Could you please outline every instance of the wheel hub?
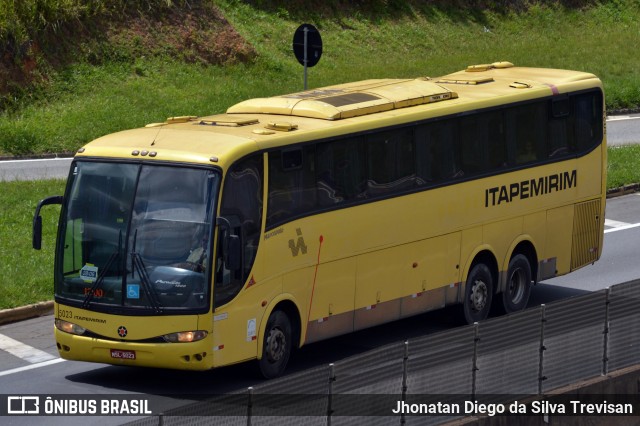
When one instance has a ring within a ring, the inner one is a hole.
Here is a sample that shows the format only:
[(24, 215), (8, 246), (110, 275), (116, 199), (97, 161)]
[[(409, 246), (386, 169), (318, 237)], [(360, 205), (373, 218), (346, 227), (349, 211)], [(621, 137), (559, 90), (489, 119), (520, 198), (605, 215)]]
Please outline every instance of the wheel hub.
[(511, 297), (512, 303), (517, 304), (521, 301), (524, 294), (526, 285), (524, 276), (518, 271), (514, 271), (511, 276), (509, 280), (509, 286), (508, 290)]
[(284, 355), (286, 346), (286, 338), (284, 333), (279, 329), (272, 329), (269, 334), (267, 341), (266, 354), (270, 362), (276, 362), (280, 360)]
[(481, 311), (485, 306), (487, 302), (488, 294), (487, 284), (480, 280), (476, 280), (471, 290), (471, 305), (474, 311)]

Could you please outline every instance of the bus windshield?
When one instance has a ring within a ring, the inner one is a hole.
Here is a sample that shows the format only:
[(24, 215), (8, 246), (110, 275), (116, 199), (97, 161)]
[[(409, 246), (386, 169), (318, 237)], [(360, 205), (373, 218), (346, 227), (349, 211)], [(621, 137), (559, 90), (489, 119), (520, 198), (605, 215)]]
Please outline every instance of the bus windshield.
[(125, 310), (135, 314), (190, 313), (206, 311), (209, 305), (212, 228), (215, 202), (221, 177), (215, 170), (157, 165), (108, 162), (78, 161), (72, 167), (59, 234), (55, 289), (56, 299), (77, 306), (105, 311)]

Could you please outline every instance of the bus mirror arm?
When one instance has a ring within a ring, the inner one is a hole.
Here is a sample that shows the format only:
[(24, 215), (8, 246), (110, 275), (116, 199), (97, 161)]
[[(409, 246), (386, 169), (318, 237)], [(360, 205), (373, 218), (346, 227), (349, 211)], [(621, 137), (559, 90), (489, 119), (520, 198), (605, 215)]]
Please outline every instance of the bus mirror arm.
[(222, 241), (223, 260), (228, 270), (236, 271), (241, 268), (242, 244), (241, 246), (240, 236), (231, 234), (232, 225), (230, 220), (225, 217), (217, 217), (217, 223), (221, 230), (226, 231)]
[(63, 204), (63, 196), (52, 196), (44, 199), (39, 202), (37, 206), (35, 211), (33, 220), (32, 243), (33, 249), (37, 250), (41, 250), (42, 234), (42, 218), (40, 215), (40, 211), (43, 206), (54, 204)]

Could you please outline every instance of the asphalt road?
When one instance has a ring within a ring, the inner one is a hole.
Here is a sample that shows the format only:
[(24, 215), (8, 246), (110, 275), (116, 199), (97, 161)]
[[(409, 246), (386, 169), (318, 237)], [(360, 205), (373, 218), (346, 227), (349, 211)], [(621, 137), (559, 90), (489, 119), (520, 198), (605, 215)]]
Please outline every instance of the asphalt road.
[(56, 158), (52, 159), (13, 160), (0, 161), (0, 181), (29, 180), (62, 179), (66, 179), (68, 175), (71, 162), (71, 158)]
[(636, 144), (640, 142), (640, 114), (633, 114), (629, 115), (610, 116), (607, 121), (607, 142), (609, 146), (616, 146), (632, 144)]
[[(53, 316), (46, 316), (26, 321), (0, 326), (0, 395), (67, 395), (72, 394), (104, 396), (113, 395), (175, 395), (162, 397), (168, 407), (185, 404), (180, 395), (225, 393), (245, 390), (257, 382), (251, 365), (245, 364), (200, 373), (150, 369), (138, 369), (59, 360), (53, 337)], [(640, 277), (640, 263), (638, 257), (640, 234), (640, 193), (607, 200), (605, 243), (602, 258), (593, 265), (571, 274), (538, 284), (532, 293), (530, 307), (582, 294)], [(460, 326), (458, 311), (449, 308), (306, 346), (292, 361), (289, 369), (290, 373), (326, 365), (390, 343), (399, 342), (439, 331), (451, 329)], [(135, 417), (28, 417), (14, 416), (0, 419), (2, 425), (55, 425), (124, 424)]]

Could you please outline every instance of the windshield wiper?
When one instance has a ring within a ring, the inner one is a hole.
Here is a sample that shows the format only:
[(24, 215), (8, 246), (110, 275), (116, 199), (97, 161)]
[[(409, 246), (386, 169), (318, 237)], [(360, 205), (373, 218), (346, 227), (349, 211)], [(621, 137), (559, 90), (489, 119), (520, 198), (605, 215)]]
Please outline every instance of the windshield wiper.
[(143, 291), (155, 313), (162, 313), (162, 308), (159, 302), (156, 298), (155, 292), (153, 291), (150, 279), (146, 271), (146, 267), (140, 255), (136, 252), (137, 232), (137, 228), (134, 233), (133, 248), (131, 253), (132, 263), (132, 276), (134, 275), (136, 267), (138, 269), (138, 273), (142, 286)]
[(144, 264), (139, 254), (132, 252), (131, 255), (133, 262), (134, 266), (138, 269), (138, 274), (140, 278), (143, 290), (145, 295), (149, 301), (153, 309), (157, 313), (162, 313), (162, 309), (160, 304), (152, 288), (151, 282), (148, 275)]
[(120, 229), (119, 234), (118, 245), (116, 250), (110, 256), (102, 270), (97, 279), (88, 292), (82, 304), (82, 308), (86, 309), (90, 304), (97, 289), (101, 287), (105, 277), (115, 259), (119, 257), (121, 251), (122, 241), (122, 232)]

